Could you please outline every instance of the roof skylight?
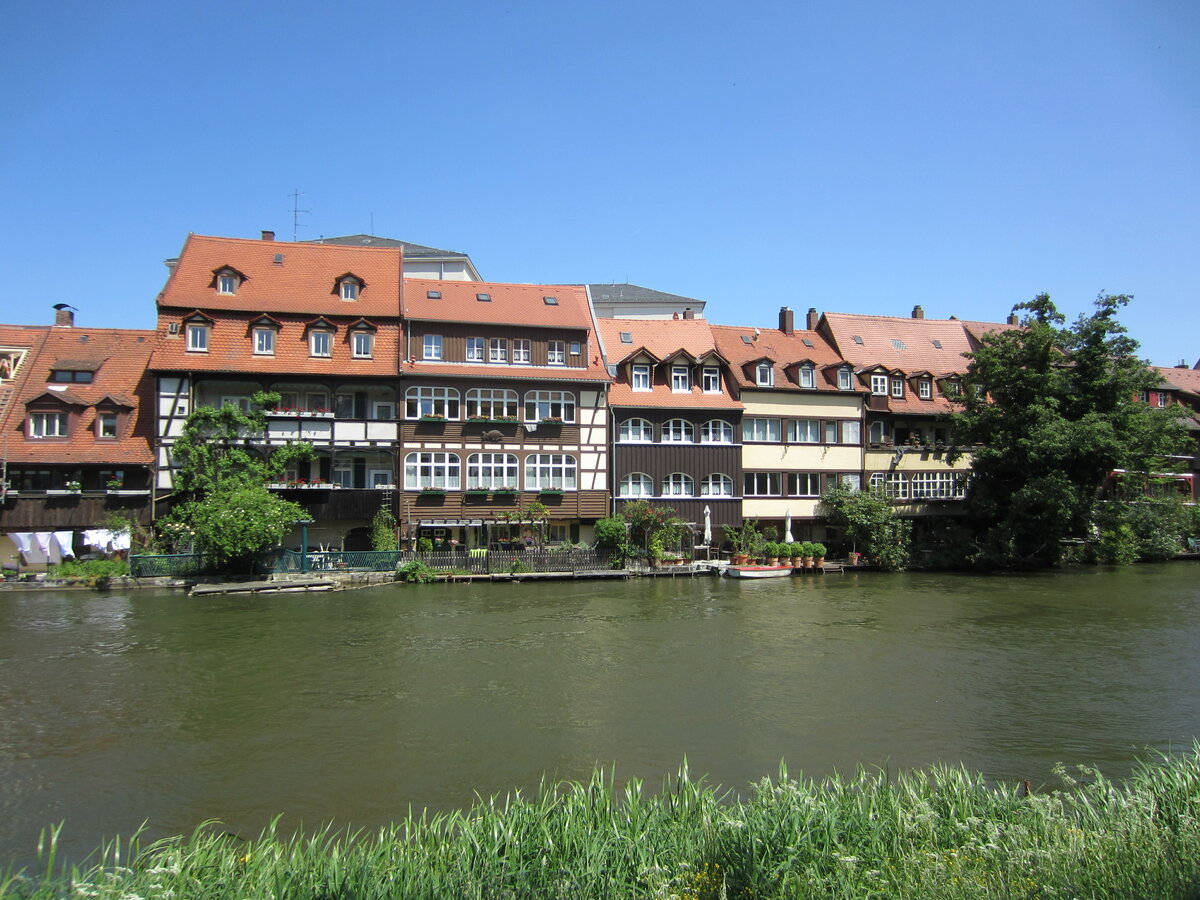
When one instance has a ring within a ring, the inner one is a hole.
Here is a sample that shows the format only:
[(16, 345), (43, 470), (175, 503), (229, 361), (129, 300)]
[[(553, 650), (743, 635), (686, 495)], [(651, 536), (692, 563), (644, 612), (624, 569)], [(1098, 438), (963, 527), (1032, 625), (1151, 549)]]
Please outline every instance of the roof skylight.
[(942, 349), (942, 344), (940, 340), (934, 339), (932, 342), (933, 346), (938, 349)]
[(482, 302), (491, 302), (492, 298), (489, 293), (477, 293), (476, 296), (477, 301)]
[(802, 338), (802, 341), (805, 347), (812, 348), (814, 347), (812, 340), (808, 338)]
[(904, 341), (899, 339), (891, 339), (890, 342), (894, 349), (900, 351), (907, 349)]
[(632, 334), (629, 332), (620, 332), (620, 339), (622, 343), (632, 344), (633, 342)]
[(852, 335), (852, 338), (855, 344), (860, 345), (864, 345), (864, 341), (860, 335)]
[(441, 299), (443, 294), (439, 291), (433, 290), (428, 290), (426, 294), (428, 299)]
[(543, 299), (544, 303), (551, 306), (558, 305), (558, 301), (557, 297), (553, 296), (544, 296)]

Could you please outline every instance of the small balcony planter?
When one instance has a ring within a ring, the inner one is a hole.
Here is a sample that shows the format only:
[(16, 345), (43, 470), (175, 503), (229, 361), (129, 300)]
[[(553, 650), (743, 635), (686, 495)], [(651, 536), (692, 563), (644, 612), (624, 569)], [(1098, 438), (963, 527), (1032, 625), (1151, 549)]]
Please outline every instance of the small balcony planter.
[(432, 414), (430, 415), (423, 415), (419, 417), (419, 421), (425, 423), (445, 423), (448, 419), (443, 415), (438, 415)]
[(564, 424), (562, 417), (546, 417), (541, 419), (539, 424), (545, 426), (560, 426)]
[(374, 485), (374, 489), (379, 490), (396, 490), (396, 483), (387, 483), (385, 484), (378, 484)]
[(471, 497), (486, 497), (490, 492), (486, 489), (468, 489), (465, 493), (466, 496)]
[(421, 496), (443, 496), (447, 493), (447, 489), (443, 488), (429, 487), (425, 487), (420, 490)]
[(543, 489), (538, 492), (540, 496), (547, 497), (560, 497), (564, 494), (563, 490), (557, 489)]

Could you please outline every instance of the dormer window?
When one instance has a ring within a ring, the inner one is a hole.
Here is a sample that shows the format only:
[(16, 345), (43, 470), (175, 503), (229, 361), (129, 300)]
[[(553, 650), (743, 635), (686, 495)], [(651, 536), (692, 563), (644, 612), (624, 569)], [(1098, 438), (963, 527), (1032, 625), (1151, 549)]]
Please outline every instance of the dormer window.
[(634, 391), (647, 391), (651, 390), (651, 367), (647, 364), (632, 364), (631, 386)]
[(332, 336), (331, 332), (324, 330), (312, 330), (309, 335), (310, 345), (310, 355), (313, 357), (332, 357)]
[(255, 355), (264, 355), (273, 356), (275, 352), (275, 342), (276, 332), (274, 328), (270, 327), (256, 327), (253, 331), (253, 351)]
[(815, 372), (813, 366), (809, 365), (800, 366), (799, 373), (799, 385), (803, 388), (815, 388)]
[(852, 384), (851, 369), (843, 367), (838, 370), (837, 377), (837, 386), (839, 390), (847, 391), (852, 389)]
[(932, 399), (932, 385), (930, 379), (920, 379), (918, 382), (918, 396), (922, 399)]
[(359, 290), (359, 286), (358, 282), (352, 279), (346, 279), (341, 282), (341, 298), (346, 301), (358, 300)]
[(706, 367), (702, 368), (702, 388), (705, 393), (720, 393), (721, 389), (720, 370), (718, 367)]
[(891, 379), (891, 396), (894, 398), (903, 398), (905, 393), (904, 388), (904, 379), (900, 376), (893, 376)]
[(755, 382), (757, 386), (771, 387), (774, 383), (774, 376), (773, 367), (770, 362), (765, 361), (757, 364), (755, 368)]
[(94, 371), (88, 370), (56, 369), (51, 372), (50, 382), (57, 383), (77, 383), (88, 384), (92, 383), (94, 375)]
[(883, 374), (872, 374), (871, 381), (872, 394), (878, 396), (886, 396), (888, 392), (888, 377)]
[(671, 367), (671, 375), (672, 391), (677, 392), (687, 392), (691, 390), (690, 373), (690, 368), (685, 365), (675, 365)]
[(231, 295), (236, 293), (238, 282), (236, 275), (228, 272), (223, 272), (218, 275), (217, 280), (217, 293)]
[(29, 414), (28, 427), (28, 437), (33, 439), (60, 438), (68, 436), (68, 414), (64, 412), (34, 412)]
[(99, 439), (116, 439), (118, 436), (118, 413), (109, 411), (102, 411), (97, 413), (96, 422), (96, 437)]
[(210, 325), (203, 323), (189, 323), (187, 326), (187, 350), (190, 352), (208, 352), (209, 347)]

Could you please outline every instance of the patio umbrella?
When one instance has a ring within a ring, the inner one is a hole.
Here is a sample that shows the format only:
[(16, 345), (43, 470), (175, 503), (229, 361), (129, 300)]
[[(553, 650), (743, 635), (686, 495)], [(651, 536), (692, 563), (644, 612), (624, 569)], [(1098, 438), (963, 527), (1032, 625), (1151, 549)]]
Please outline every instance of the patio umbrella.
[(710, 546), (712, 541), (711, 509), (707, 504), (704, 509), (704, 524), (703, 541), (706, 546)]
[(785, 533), (784, 538), (785, 542), (790, 544), (794, 542), (792, 531), (792, 521), (789, 508), (786, 514), (785, 525)]

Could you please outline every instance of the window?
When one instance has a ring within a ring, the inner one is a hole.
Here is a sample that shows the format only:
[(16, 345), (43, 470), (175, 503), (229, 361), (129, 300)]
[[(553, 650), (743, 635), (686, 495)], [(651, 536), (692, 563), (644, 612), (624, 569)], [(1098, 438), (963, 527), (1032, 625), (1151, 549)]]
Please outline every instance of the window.
[(456, 389), (441, 387), (409, 387), (406, 392), (406, 418), (414, 419), (426, 416), (441, 416), (448, 419), (459, 419), (459, 394)]
[(567, 454), (532, 454), (525, 459), (525, 485), (527, 490), (576, 490), (576, 458)]
[(564, 422), (571, 423), (575, 421), (575, 398), (572, 393), (561, 391), (529, 391), (525, 396), (525, 417), (526, 421), (536, 422), (545, 419), (560, 419)]
[(358, 299), (359, 290), (359, 286), (358, 282), (352, 279), (346, 279), (341, 282), (341, 298), (346, 301), (352, 301)]
[(895, 398), (903, 398), (905, 393), (904, 386), (904, 381), (903, 377), (893, 376), (891, 379), (891, 396)]
[(484, 339), (481, 337), (468, 337), (466, 340), (466, 360), (470, 362), (484, 362)]
[(249, 414), (251, 410), (251, 398), (246, 396), (230, 395), (228, 396), (221, 396), (218, 408), (222, 408), (230, 405), (243, 413)]
[(908, 499), (908, 484), (906, 476), (902, 473), (897, 472), (885, 473), (878, 472), (871, 474), (868, 484), (870, 492), (875, 495), (893, 499)]
[(689, 422), (682, 419), (671, 419), (663, 427), (662, 441), (666, 442), (687, 443), (694, 443), (694, 426)]
[(236, 293), (237, 286), (237, 277), (231, 273), (222, 273), (218, 276), (217, 283), (217, 287), (218, 293), (231, 295)]
[(618, 496), (625, 498), (653, 497), (653, 481), (648, 475), (641, 473), (631, 473), (623, 478), (620, 484)]
[(812, 419), (801, 419), (789, 422), (788, 439), (789, 443), (820, 443), (820, 421)]
[(861, 422), (857, 420), (844, 420), (841, 424), (841, 443), (846, 444), (861, 444)]
[(569, 342), (569, 354), (573, 356), (577, 356), (581, 355), (582, 344), (578, 341)]
[[(527, 339), (515, 339), (512, 343), (512, 362), (520, 364), (531, 364), (531, 341)], [(504, 361), (502, 357), (500, 361)]]
[(456, 454), (441, 452), (419, 452), (408, 454), (405, 460), (405, 488), (409, 490), (420, 490), (425, 488), (447, 490), (457, 490), (460, 485), (460, 459)]
[(852, 390), (851, 370), (847, 368), (839, 368), (837, 375), (837, 385), (839, 390)]
[(62, 437), (66, 437), (68, 433), (68, 414), (64, 412), (35, 412), (30, 414), (28, 436), (35, 439)]
[(310, 344), (310, 355), (313, 357), (332, 357), (332, 332), (321, 330), (315, 330), (310, 332), (309, 338)]
[(838, 476), (839, 485), (851, 491), (857, 491), (861, 490), (861, 475), (858, 473), (844, 473)]
[(94, 374), (92, 371), (78, 370), (53, 370), (51, 373), (50, 381), (56, 383), (77, 383), (88, 384), (92, 383)]
[(913, 472), (911, 483), (911, 495), (913, 499), (961, 499), (965, 497), (966, 483), (966, 477), (965, 473), (946, 471), (939, 472)]
[(255, 328), (253, 332), (253, 352), (257, 355), (274, 355), (275, 351), (275, 341), (276, 333), (273, 328)]
[(334, 413), (336, 418), (343, 419), (350, 419), (364, 417), (356, 414), (355, 394), (351, 392), (337, 392), (334, 396)]
[(724, 474), (716, 473), (705, 476), (701, 481), (700, 496), (721, 497), (734, 497), (734, 487), (732, 478)]
[(755, 418), (745, 418), (743, 422), (743, 441), (750, 442), (779, 442), (781, 438), (781, 424), (779, 419)]
[(507, 362), (508, 341), (505, 339), (494, 338), (489, 340), (489, 361), (493, 363), (503, 363)]
[(624, 420), (619, 426), (618, 437), (618, 442), (653, 442), (653, 426), (649, 421), (639, 418)]
[(887, 375), (881, 374), (873, 374), (871, 377), (872, 394), (879, 396), (886, 396), (888, 392), (888, 384), (889, 380)]
[(798, 497), (817, 497), (821, 495), (819, 473), (789, 473), (787, 477), (788, 488), (787, 492), (789, 496)]
[(878, 444), (886, 441), (886, 426), (884, 421), (872, 421), (869, 426), (869, 441), (873, 444)]
[(324, 392), (308, 392), (305, 399), (306, 407), (309, 412), (325, 412), (329, 410), (329, 405), (328, 394)]
[(824, 426), (825, 436), (824, 442), (828, 444), (835, 444), (838, 440), (838, 426), (836, 421), (826, 421)]
[(561, 341), (549, 341), (547, 345), (547, 363), (550, 365), (565, 365), (565, 344)]
[(187, 350), (193, 352), (207, 352), (209, 347), (209, 326), (202, 324), (189, 324), (187, 327)]
[(756, 366), (755, 375), (755, 381), (758, 386), (773, 386), (774, 382), (774, 376), (773, 367), (770, 362), (761, 362)]
[(806, 365), (799, 368), (799, 385), (803, 388), (815, 388), (815, 372), (812, 366)]
[(374, 333), (360, 330), (352, 332), (352, 356), (355, 358), (371, 358), (373, 354)]
[(780, 496), (781, 479), (780, 474), (776, 472), (761, 472), (757, 473), (747, 472), (744, 476), (744, 496)]
[(702, 370), (702, 388), (705, 393), (719, 393), (721, 389), (720, 369), (716, 367), (704, 367)]
[(734, 444), (734, 432), (732, 424), (723, 420), (709, 420), (702, 425), (701, 432), (701, 443), (720, 444)]
[(662, 486), (662, 497), (689, 497), (694, 496), (694, 482), (691, 477), (683, 473), (672, 473), (663, 479)]
[(97, 416), (96, 425), (96, 437), (102, 439), (116, 439), (118, 436), (118, 415), (114, 412), (99, 412)]
[(518, 414), (518, 394), (514, 391), (503, 389), (487, 389), (476, 388), (466, 391), (466, 417), (493, 419), (506, 418), (516, 418)]
[(442, 336), (434, 334), (426, 334), (423, 338), (423, 359), (428, 360), (440, 360), (443, 358), (442, 353)]
[(647, 364), (634, 364), (632, 367), (632, 376), (631, 385), (633, 390), (640, 391), (648, 391), (651, 389), (650, 372), (651, 367)]
[(932, 382), (928, 379), (920, 379), (918, 382), (918, 395), (920, 399), (931, 399), (932, 395)]
[(394, 421), (396, 417), (396, 410), (395, 403), (388, 401), (376, 401), (372, 403), (372, 419), (379, 421)]
[(1151, 406), (1162, 408), (1167, 405), (1167, 395), (1165, 392), (1157, 391), (1152, 391), (1150, 394)]
[(676, 365), (671, 367), (671, 377), (672, 391), (677, 392), (685, 392), (690, 391), (691, 387), (690, 370), (688, 366), (680, 366)]
[(518, 487), (518, 461), (516, 455), (501, 453), (476, 453), (468, 456), (466, 490), (481, 490), (514, 489)]

